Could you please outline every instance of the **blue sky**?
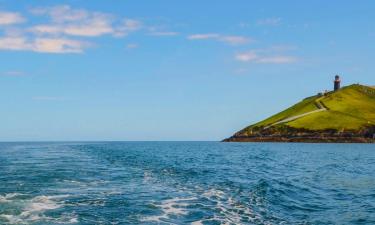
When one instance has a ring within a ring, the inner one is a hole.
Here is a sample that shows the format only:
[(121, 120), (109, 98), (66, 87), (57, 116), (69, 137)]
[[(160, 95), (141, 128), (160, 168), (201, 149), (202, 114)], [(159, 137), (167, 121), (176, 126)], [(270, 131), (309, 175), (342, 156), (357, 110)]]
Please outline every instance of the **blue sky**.
[(375, 31), (375, 1), (249, 1), (245, 0), (225, 1), (208, 1), (196, 0), (184, 1), (162, 0), (148, 1), (144, 0), (130, 1), (109, 0), (105, 1), (90, 0), (60, 1), (0, 0), (0, 122), (0, 141), (80, 140), (219, 140), (248, 125), (265, 118), (303, 99), (325, 89), (332, 89), (333, 76), (337, 73), (341, 75), (344, 84), (358, 83), (374, 85)]

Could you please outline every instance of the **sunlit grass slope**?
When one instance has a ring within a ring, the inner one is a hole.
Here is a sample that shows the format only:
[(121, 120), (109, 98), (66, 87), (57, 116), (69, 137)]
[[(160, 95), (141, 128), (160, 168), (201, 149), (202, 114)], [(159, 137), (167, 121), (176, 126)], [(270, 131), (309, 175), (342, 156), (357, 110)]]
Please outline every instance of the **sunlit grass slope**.
[(288, 123), (286, 125), (297, 128), (305, 128), (311, 130), (315, 130), (334, 129), (339, 130), (343, 129), (352, 130), (356, 130), (369, 125), (375, 125), (375, 90), (372, 88), (360, 85), (352, 85), (339, 90), (341, 91), (334, 92), (325, 97), (320, 101), (330, 110), (309, 115)]
[(260, 127), (270, 125), (279, 121), (293, 116), (298, 115), (318, 109), (315, 103), (316, 99), (318, 99), (318, 96), (315, 96), (307, 98), (291, 107), (269, 118), (251, 126), (252, 127)]
[(328, 129), (341, 130), (357, 130), (370, 125), (375, 125), (375, 89), (369, 86), (357, 85), (351, 85), (334, 92), (328, 92), (324, 97), (315, 96), (307, 98), (295, 105), (265, 120), (246, 128), (244, 131), (258, 127), (265, 127), (284, 119), (295, 116), (318, 109), (317, 104), (321, 103), (329, 110), (311, 114), (283, 124), (277, 125), (275, 126), (287, 126), (295, 128), (301, 128), (311, 130), (324, 130)]

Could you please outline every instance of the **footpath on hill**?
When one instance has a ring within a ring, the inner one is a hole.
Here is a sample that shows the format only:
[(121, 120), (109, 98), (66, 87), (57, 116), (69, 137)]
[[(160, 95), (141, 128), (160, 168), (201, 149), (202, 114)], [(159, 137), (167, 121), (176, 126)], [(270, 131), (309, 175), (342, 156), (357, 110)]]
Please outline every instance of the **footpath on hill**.
[(316, 105), (318, 109), (309, 112), (294, 116), (284, 119), (272, 124), (265, 127), (262, 129), (267, 129), (273, 126), (280, 124), (289, 122), (306, 116), (312, 114), (328, 110), (321, 101), (323, 97), (320, 97), (322, 98), (318, 98), (315, 102), (315, 106)]

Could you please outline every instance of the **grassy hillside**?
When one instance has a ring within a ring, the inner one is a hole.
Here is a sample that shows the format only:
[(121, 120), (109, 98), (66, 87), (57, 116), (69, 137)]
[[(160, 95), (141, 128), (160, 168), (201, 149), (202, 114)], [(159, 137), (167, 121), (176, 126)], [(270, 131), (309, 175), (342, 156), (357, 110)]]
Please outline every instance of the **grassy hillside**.
[(313, 114), (288, 123), (286, 125), (297, 128), (306, 128), (312, 130), (334, 129), (339, 130), (343, 129), (356, 130), (368, 125), (375, 125), (375, 90), (371, 88), (359, 85), (352, 85), (342, 89), (338, 92), (334, 92), (325, 97), (321, 100), (329, 110), (324, 112)]
[(270, 125), (276, 122), (287, 118), (292, 116), (301, 114), (318, 109), (315, 103), (315, 101), (319, 98), (316, 96), (311, 97), (307, 98), (291, 107), (269, 118), (251, 126), (252, 127), (261, 127), (265, 126)]
[[(335, 130), (339, 131), (354, 130), (359, 130), (366, 127), (375, 125), (375, 89), (369, 86), (357, 85), (351, 85), (334, 92), (330, 92), (323, 96), (315, 96), (307, 98), (295, 105), (267, 119), (246, 128), (238, 133), (247, 134), (253, 130), (258, 130), (269, 126), (275, 129), (278, 127), (286, 127), (310, 130), (314, 131), (323, 130)], [(328, 110), (307, 115), (297, 119), (276, 125), (271, 125), (285, 119), (296, 116), (319, 109), (319, 108), (324, 107)]]

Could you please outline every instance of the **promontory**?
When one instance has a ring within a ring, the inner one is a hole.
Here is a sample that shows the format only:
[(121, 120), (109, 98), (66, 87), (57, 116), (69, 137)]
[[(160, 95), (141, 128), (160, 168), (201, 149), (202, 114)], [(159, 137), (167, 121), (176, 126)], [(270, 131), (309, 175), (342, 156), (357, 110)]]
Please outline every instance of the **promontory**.
[(334, 91), (320, 93), (316, 95), (307, 98), (289, 108), (266, 119), (243, 129), (223, 141), (228, 142), (314, 142), (357, 143), (375, 143), (375, 87), (363, 85), (355, 84), (340, 88), (340, 79), (337, 75), (335, 81)]

